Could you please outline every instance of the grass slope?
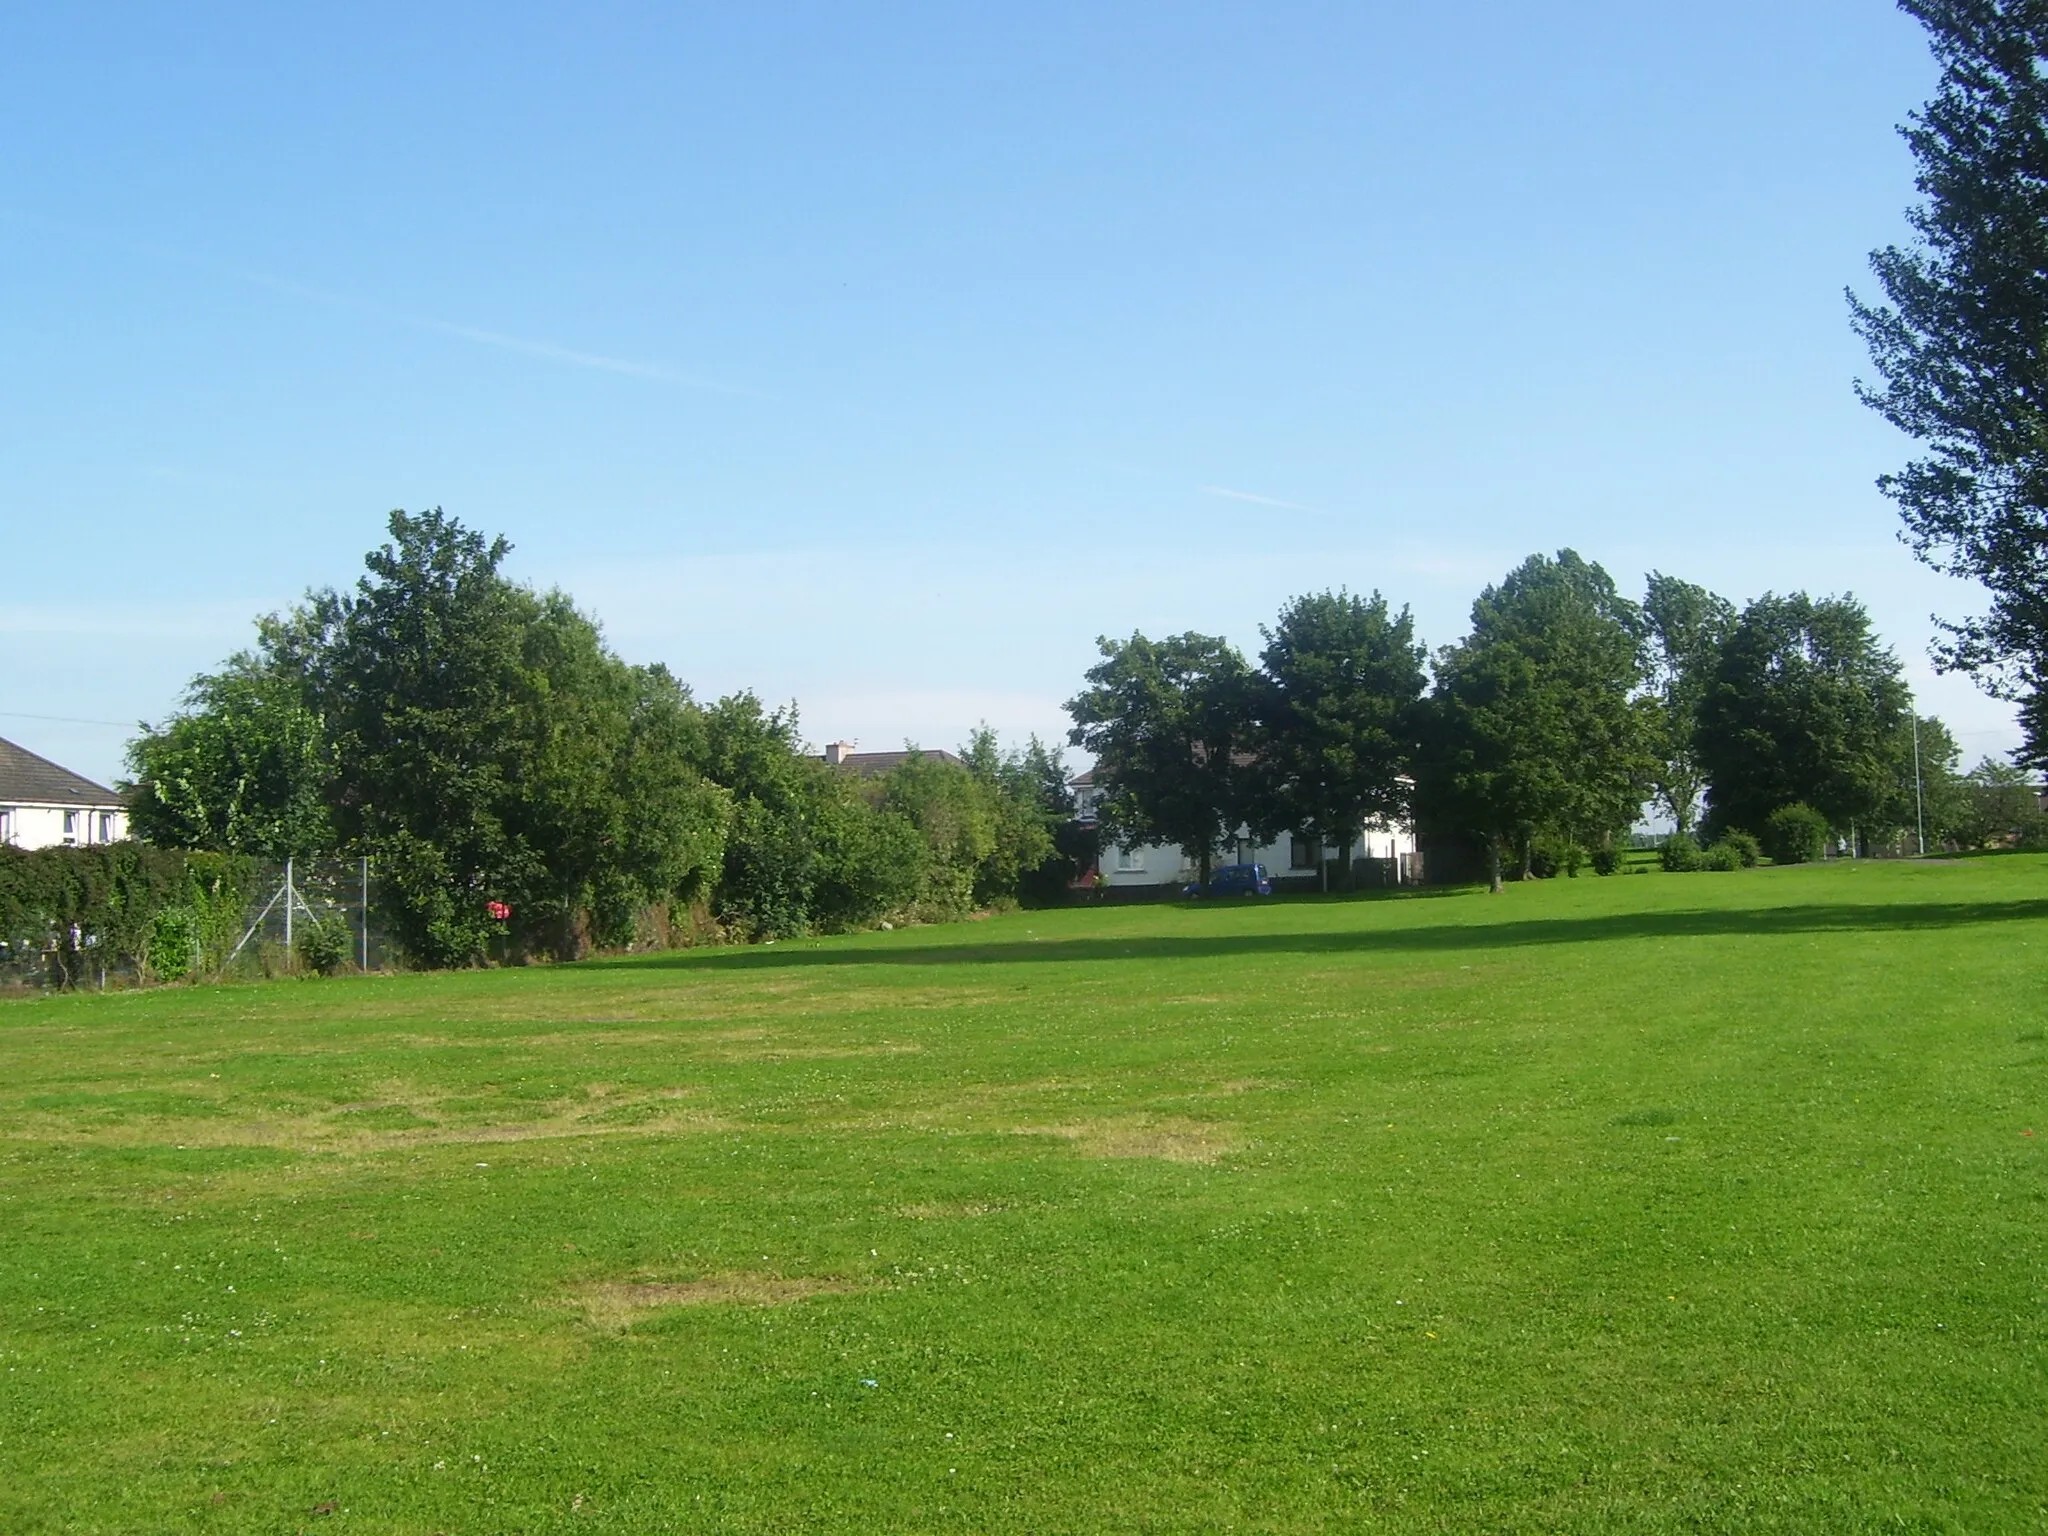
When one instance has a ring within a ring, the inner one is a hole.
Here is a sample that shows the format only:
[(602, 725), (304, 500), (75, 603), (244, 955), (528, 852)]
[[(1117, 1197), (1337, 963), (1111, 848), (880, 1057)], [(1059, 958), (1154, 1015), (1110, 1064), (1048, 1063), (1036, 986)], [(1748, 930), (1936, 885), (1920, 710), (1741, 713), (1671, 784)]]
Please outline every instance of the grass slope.
[(49, 999), (0, 1008), (0, 1528), (10, 1532), (375, 1531), (2015, 1531), (2048, 1529), (2044, 970), (2048, 861), (2013, 859), (1556, 882), (1485, 895), (1030, 913), (977, 925), (551, 969)]

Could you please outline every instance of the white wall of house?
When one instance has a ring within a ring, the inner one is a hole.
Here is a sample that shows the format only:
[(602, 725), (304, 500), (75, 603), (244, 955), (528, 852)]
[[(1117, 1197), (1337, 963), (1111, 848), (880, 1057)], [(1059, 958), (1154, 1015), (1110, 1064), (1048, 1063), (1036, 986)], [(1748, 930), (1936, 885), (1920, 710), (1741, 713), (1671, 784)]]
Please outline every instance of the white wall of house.
[[(1105, 845), (1098, 864), (1105, 883), (1112, 886), (1151, 886), (1189, 883), (1196, 877), (1196, 869), (1177, 847), (1152, 844), (1129, 850)], [(1318, 849), (1285, 832), (1270, 844), (1257, 844), (1244, 836), (1235, 847), (1219, 850), (1214, 863), (1263, 863), (1271, 876), (1309, 878), (1318, 876)], [(1350, 858), (1400, 859), (1404, 871), (1419, 867), (1418, 844), (1412, 827), (1397, 825), (1370, 828), (1352, 845)], [(1093, 786), (1076, 784), (1076, 816), (1085, 822), (1092, 821), (1099, 792)], [(1342, 859), (1343, 853), (1333, 848), (1322, 854), (1323, 858)]]
[(54, 846), (88, 846), (120, 841), (128, 836), (127, 812), (119, 806), (64, 806), (20, 803), (0, 806), (0, 843), (31, 850)]

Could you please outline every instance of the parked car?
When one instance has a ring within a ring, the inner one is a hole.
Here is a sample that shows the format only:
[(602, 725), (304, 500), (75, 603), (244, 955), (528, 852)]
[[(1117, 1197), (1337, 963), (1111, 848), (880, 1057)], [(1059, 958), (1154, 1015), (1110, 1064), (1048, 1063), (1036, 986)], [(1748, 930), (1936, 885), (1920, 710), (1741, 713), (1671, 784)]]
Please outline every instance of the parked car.
[(1273, 895), (1273, 887), (1267, 868), (1261, 863), (1223, 865), (1213, 870), (1206, 888), (1197, 882), (1184, 887), (1183, 895), (1190, 897), (1252, 896), (1263, 897)]

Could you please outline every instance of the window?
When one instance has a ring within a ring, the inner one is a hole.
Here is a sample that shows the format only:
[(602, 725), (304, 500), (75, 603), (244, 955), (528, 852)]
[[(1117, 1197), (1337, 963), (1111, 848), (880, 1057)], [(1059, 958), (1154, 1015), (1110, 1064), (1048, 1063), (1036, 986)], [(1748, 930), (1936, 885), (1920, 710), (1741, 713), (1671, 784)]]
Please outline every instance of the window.
[(101, 810), (98, 814), (98, 841), (104, 844), (115, 841), (115, 813)]
[(75, 844), (77, 840), (78, 826), (78, 815), (76, 811), (67, 810), (62, 813), (62, 840), (67, 845)]
[(1290, 868), (1297, 870), (1313, 870), (1319, 867), (1321, 849), (1318, 842), (1298, 833), (1291, 836)]
[(15, 808), (9, 807), (0, 807), (0, 844), (12, 844), (17, 833)]
[(1115, 867), (1118, 872), (1128, 872), (1143, 871), (1145, 867), (1142, 847), (1121, 848), (1117, 849)]

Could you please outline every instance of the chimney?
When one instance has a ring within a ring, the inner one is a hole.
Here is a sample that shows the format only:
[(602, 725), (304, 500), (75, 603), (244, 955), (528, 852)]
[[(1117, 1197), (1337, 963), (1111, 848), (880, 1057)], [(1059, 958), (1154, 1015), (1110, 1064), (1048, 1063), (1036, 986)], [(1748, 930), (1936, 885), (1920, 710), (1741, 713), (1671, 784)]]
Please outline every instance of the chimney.
[(844, 741), (829, 743), (825, 749), (825, 760), (829, 765), (836, 766), (842, 765), (855, 748), (855, 743)]

